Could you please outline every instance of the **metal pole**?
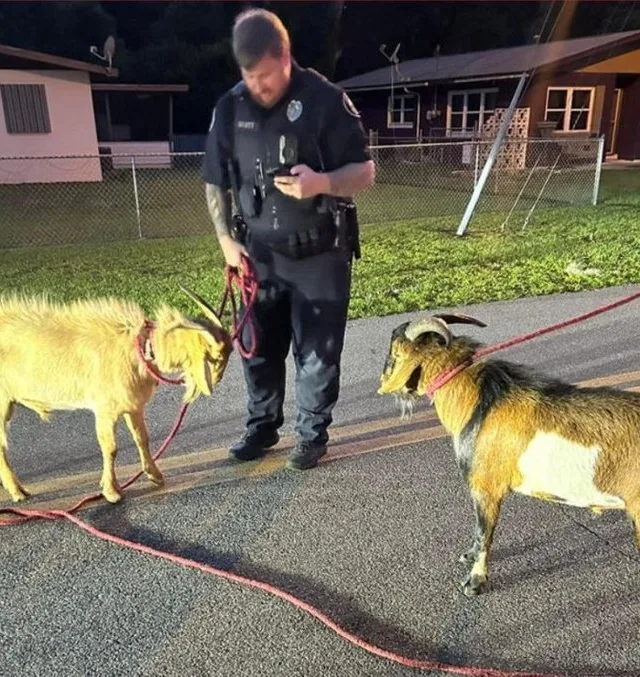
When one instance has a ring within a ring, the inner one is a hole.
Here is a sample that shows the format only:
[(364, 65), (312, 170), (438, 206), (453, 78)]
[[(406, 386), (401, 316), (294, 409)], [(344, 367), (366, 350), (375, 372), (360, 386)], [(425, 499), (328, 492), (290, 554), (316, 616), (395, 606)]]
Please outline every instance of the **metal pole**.
[(173, 95), (169, 93), (169, 149), (173, 152), (174, 148), (173, 139), (174, 135), (173, 104)]
[(463, 235), (472, 216), (485, 184), (491, 170), (496, 159), (503, 140), (506, 134), (518, 101), (524, 87), (528, 73), (522, 73), (520, 80), (504, 117), (493, 145), (478, 182), (474, 190), (458, 228), (457, 233), (458, 236)]
[(135, 164), (135, 157), (131, 156), (132, 173), (134, 194), (136, 211), (139, 239), (142, 239), (141, 219), (140, 212), (139, 198), (137, 186), (137, 182)]
[(476, 144), (475, 162), (474, 177), (474, 189), (477, 185), (478, 181), (479, 157), (479, 149), (480, 145), (478, 141)]
[(111, 112), (109, 94), (108, 92), (105, 92), (105, 104), (107, 120), (108, 138), (109, 142), (114, 140), (113, 136), (113, 132)]
[(597, 205), (600, 185), (604, 151), (604, 135), (600, 135), (598, 142), (598, 151), (594, 181), (592, 203), (593, 207)]

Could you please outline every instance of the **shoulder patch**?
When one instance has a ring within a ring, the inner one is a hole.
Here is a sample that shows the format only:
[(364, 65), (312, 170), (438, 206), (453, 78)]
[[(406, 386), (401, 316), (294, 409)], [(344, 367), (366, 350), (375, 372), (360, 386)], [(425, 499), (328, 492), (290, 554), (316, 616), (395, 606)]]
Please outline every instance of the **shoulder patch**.
[(356, 118), (361, 118), (360, 114), (345, 91), (342, 98), (343, 106), (347, 113), (352, 116)]

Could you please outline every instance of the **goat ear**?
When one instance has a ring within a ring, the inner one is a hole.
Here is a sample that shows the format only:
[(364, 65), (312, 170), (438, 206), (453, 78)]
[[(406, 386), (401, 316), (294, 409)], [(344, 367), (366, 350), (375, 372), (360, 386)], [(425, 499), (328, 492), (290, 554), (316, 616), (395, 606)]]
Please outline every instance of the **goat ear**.
[(461, 314), (436, 314), (432, 316), (438, 318), (448, 324), (470, 324), (481, 327), (486, 327), (487, 325), (483, 322), (477, 319), (467, 315)]
[(213, 385), (211, 379), (210, 371), (206, 359), (206, 353), (201, 346), (192, 343), (188, 347), (189, 367), (188, 371), (192, 380), (199, 391), (204, 394), (210, 396), (212, 392)]
[(213, 386), (209, 367), (205, 359), (201, 359), (201, 363), (194, 371), (194, 378), (200, 390), (205, 394), (209, 396), (212, 394)]

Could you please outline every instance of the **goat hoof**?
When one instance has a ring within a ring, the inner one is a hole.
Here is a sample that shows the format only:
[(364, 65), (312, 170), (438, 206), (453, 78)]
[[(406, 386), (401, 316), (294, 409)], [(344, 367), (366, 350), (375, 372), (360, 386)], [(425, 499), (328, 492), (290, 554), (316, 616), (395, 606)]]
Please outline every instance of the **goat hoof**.
[(164, 486), (164, 479), (162, 473), (156, 468), (145, 472), (145, 476), (146, 475), (150, 482), (157, 486)]
[(477, 552), (474, 550), (469, 550), (460, 556), (458, 561), (461, 563), (470, 564), (475, 563), (477, 556)]
[(106, 489), (101, 492), (103, 496), (110, 504), (115, 504), (121, 501), (123, 497), (119, 491), (115, 489), (110, 489), (108, 490)]
[(463, 593), (468, 597), (473, 597), (484, 593), (489, 590), (489, 583), (487, 578), (475, 575), (470, 575), (462, 585)]
[(11, 491), (11, 497), (13, 502), (21, 502), (26, 500), (30, 498), (31, 494), (26, 490), (22, 487), (18, 487)]

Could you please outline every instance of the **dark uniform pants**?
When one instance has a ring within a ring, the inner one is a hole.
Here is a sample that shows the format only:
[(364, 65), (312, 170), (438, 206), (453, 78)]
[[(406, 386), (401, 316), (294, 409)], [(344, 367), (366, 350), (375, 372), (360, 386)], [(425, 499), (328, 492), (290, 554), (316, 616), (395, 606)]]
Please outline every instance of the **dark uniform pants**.
[[(250, 241), (247, 247), (255, 267), (260, 287), (253, 309), (253, 319), (258, 341), (256, 357), (242, 360), (248, 392), (248, 409), (247, 430), (249, 434), (277, 429), (283, 424), (283, 403), (285, 395), (285, 360), (292, 345), (296, 371), (295, 379), (297, 412), (295, 429), (298, 440), (324, 444), (328, 439), (327, 429), (332, 421), (332, 412), (339, 395), (340, 368), (351, 285), (351, 258), (346, 250), (336, 250), (299, 260), (292, 260), (255, 241)], [(246, 324), (243, 336), (244, 345), (249, 346), (250, 335)]]

